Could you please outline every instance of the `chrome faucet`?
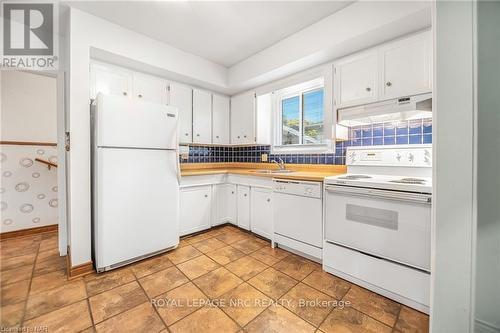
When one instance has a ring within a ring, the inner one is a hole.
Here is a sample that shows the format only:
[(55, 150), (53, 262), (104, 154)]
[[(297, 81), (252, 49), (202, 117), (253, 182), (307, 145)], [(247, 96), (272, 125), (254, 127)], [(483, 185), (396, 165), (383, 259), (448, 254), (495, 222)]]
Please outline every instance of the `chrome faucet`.
[(285, 170), (285, 163), (283, 159), (279, 157), (278, 156), (278, 161), (274, 160), (272, 160), (272, 162), (277, 164), (278, 165), (280, 170)]

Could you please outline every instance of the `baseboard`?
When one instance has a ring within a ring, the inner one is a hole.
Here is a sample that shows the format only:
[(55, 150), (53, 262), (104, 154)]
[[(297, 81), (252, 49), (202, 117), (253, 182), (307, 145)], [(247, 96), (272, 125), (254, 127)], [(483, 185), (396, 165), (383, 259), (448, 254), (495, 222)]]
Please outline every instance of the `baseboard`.
[(28, 236), (45, 233), (53, 232), (57, 232), (58, 231), (58, 227), (57, 223), (52, 225), (48, 225), (44, 226), (25, 229), (18, 230), (7, 232), (0, 233), (0, 240), (2, 240), (20, 237)]
[(68, 279), (75, 279), (75, 278), (84, 276), (90, 274), (94, 272), (93, 262), (91, 261), (79, 265), (73, 266), (72, 267), (71, 258), (71, 253), (70, 246), (68, 246), (67, 251), (66, 261), (67, 265), (67, 273)]

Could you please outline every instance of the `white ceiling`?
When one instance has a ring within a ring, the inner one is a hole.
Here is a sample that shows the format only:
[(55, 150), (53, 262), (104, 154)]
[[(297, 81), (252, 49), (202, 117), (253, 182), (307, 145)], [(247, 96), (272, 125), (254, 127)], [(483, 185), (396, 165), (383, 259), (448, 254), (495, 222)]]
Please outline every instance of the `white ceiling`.
[(274, 44), (279, 41), (349, 5), (353, 1), (195, 1), (150, 2), (138, 1), (95, 1), (75, 2), (71, 1), (70, 5), (97, 16), (190, 53), (194, 54), (224, 66), (229, 67)]

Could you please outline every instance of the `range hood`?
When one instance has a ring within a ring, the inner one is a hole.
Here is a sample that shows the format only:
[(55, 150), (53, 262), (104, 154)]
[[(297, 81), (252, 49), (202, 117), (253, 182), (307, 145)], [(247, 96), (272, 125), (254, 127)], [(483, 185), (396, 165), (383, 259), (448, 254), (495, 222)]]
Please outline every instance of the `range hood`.
[(394, 121), (401, 121), (431, 117), (432, 115), (432, 93), (418, 95), (405, 97), (379, 102), (354, 107), (350, 107), (337, 110), (337, 120), (338, 124), (349, 127), (353, 126), (366, 125), (374, 123)]

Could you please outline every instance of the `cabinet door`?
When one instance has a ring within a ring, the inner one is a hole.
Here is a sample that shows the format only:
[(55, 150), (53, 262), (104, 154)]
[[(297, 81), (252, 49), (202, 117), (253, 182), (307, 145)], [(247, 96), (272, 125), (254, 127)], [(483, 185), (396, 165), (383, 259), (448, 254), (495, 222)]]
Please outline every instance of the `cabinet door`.
[(237, 185), (231, 184), (227, 184), (227, 189), (228, 193), (226, 197), (227, 201), (226, 204), (227, 214), (227, 218), (226, 222), (231, 223), (237, 225), (237, 218), (238, 220), (237, 211)]
[(138, 73), (134, 73), (133, 78), (133, 97), (140, 100), (145, 100), (151, 102), (162, 104), (167, 104), (168, 92), (168, 85), (167, 81), (159, 78), (148, 75)]
[(181, 236), (210, 228), (211, 222), (211, 198), (212, 200), (211, 186), (200, 186), (198, 187), (194, 187), (182, 188), (180, 191), (180, 234)]
[(253, 92), (249, 92), (237, 96), (231, 97), (231, 143), (236, 144), (242, 144), (255, 143), (255, 96)]
[(170, 89), (169, 104), (178, 108), (179, 118), (179, 143), (192, 143), (192, 89), (186, 86), (178, 84), (170, 84)]
[(382, 71), (381, 78), (381, 99), (386, 99), (423, 93), (431, 92), (431, 70), (431, 61), (432, 57), (430, 32), (426, 32), (403, 40), (392, 43), (380, 49), (380, 58)]
[(274, 100), (273, 94), (270, 93), (262, 95), (256, 97), (256, 143), (264, 145), (272, 145), (272, 104)]
[(193, 143), (211, 143), (212, 133), (211, 129), (212, 127), (212, 95), (205, 91), (194, 89), (193, 92)]
[(257, 188), (253, 187), (251, 189), (251, 203), (250, 207), (251, 215), (251, 231), (269, 239), (272, 239), (273, 229), (273, 214), (272, 189)]
[(237, 188), (237, 214), (238, 226), (245, 229), (250, 230), (250, 190), (248, 186), (238, 185)]
[(132, 89), (132, 74), (131, 72), (117, 67), (100, 64), (92, 63), (90, 69), (90, 95), (92, 99), (95, 99), (98, 93), (101, 92), (107, 94), (126, 96), (130, 96)]
[(334, 96), (336, 100), (337, 108), (372, 102), (376, 101), (378, 97), (378, 55), (377, 51), (371, 51), (342, 60), (335, 64), (334, 75), (335, 79), (334, 86)]
[(212, 217), (212, 226), (221, 224), (226, 223), (236, 223), (236, 207), (237, 203), (236, 196), (236, 185), (230, 184), (219, 184), (213, 186), (214, 191), (214, 213)]
[(212, 122), (213, 126), (212, 131), (212, 143), (217, 144), (229, 144), (229, 119), (230, 101), (228, 97), (217, 95), (213, 95), (212, 106)]

